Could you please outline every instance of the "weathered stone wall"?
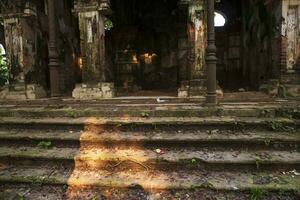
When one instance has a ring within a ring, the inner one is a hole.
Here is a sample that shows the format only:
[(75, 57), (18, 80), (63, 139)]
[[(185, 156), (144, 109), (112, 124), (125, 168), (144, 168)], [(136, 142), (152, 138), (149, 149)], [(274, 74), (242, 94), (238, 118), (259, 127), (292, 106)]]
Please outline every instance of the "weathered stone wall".
[[(46, 87), (45, 57), (43, 56), (43, 52), (47, 52), (47, 48), (39, 43), (45, 41), (40, 19), (42, 19), (40, 15), (43, 11), (37, 9), (41, 7), (33, 2), (18, 1), (14, 2), (10, 1), (5, 9), (2, 6), (1, 15), (4, 23), (5, 41), (7, 53), (8, 63), (10, 74), (9, 80), (11, 84), (19, 83), (30, 84), (40, 84)], [(22, 12), (18, 9), (23, 8)]]
[(206, 14), (205, 1), (201, 0), (194, 0), (189, 3), (188, 12), (188, 22), (187, 26), (188, 38), (191, 48), (190, 51), (190, 61), (191, 59), (190, 66), (191, 64), (190, 77), (192, 79), (198, 79), (202, 77), (204, 77), (205, 71), (205, 56), (207, 36), (206, 37), (207, 32), (207, 28), (206, 21), (207, 23)]
[(83, 72), (83, 81), (92, 83), (105, 82), (105, 43), (104, 36), (105, 38), (104, 25), (104, 17), (98, 13), (100, 11), (91, 11), (87, 12), (79, 12), (79, 22), (81, 47), (81, 51), (83, 62), (84, 67)]
[(282, 44), (285, 45), (281, 48), (286, 48), (286, 67), (287, 69), (291, 69), (299, 67), (300, 63), (300, 2), (297, 0), (283, 0), (282, 3), (282, 29), (281, 33), (283, 37), (283, 40), (287, 40)]
[(242, 7), (243, 13), (243, 71), (244, 75), (248, 76), (250, 83), (253, 88), (258, 88), (260, 84), (269, 79), (278, 77), (278, 73), (280, 66), (280, 56), (281, 52), (280, 47), (280, 43), (281, 7), (280, 1), (270, 1), (266, 3), (262, 1), (243, 1)]

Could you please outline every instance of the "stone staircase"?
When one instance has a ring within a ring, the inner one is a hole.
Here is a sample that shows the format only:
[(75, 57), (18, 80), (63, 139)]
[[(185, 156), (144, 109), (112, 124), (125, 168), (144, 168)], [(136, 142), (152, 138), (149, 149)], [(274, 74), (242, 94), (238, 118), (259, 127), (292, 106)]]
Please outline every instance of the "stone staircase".
[(7, 102), (0, 105), (0, 199), (86, 199), (90, 200), (103, 199), (199, 199), (212, 200), (216, 199), (249, 200), (268, 199), (293, 200), (300, 199), (300, 134), (299, 130), (300, 106), (297, 101), (254, 103), (223, 103), (215, 108), (202, 107), (198, 101), (181, 102), (173, 99), (159, 104), (152, 100), (123, 100), (86, 102), (46, 100), (42, 101), (18, 102)]

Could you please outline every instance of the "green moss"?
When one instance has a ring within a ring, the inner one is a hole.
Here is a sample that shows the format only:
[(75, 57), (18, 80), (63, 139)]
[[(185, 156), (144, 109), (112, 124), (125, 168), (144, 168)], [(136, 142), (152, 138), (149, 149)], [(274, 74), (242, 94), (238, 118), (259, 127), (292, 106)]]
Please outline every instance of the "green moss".
[(255, 161), (256, 165), (256, 168), (259, 169), (261, 164), (261, 158), (257, 156)]
[(142, 111), (140, 114), (141, 117), (144, 118), (149, 118), (150, 116), (149, 112), (145, 111)]
[(251, 196), (251, 200), (261, 200), (265, 197), (266, 193), (267, 192), (260, 188), (254, 188), (253, 190), (252, 188), (250, 192)]
[(64, 185), (61, 187), (61, 191), (64, 193), (67, 191), (68, 187), (69, 186), (65, 184), (66, 185)]
[(269, 128), (273, 131), (277, 132), (278, 131), (285, 131), (292, 132), (296, 130), (293, 127), (284, 125), (282, 122), (275, 121), (271, 121), (270, 123), (269, 121)]
[(269, 139), (265, 139), (264, 142), (267, 147), (270, 146), (271, 142), (271, 140)]
[(78, 114), (77, 113), (73, 111), (69, 111), (68, 113), (67, 111), (67, 116), (73, 118), (79, 117), (78, 116)]
[(37, 146), (40, 148), (44, 149), (48, 149), (52, 146), (52, 142), (50, 141), (42, 141), (40, 142), (39, 142)]

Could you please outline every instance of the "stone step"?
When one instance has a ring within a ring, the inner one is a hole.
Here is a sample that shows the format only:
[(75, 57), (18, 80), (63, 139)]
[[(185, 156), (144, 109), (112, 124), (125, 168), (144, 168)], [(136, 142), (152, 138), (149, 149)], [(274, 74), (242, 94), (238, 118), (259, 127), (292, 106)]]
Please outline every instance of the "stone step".
[(205, 189), (221, 191), (247, 191), (255, 189), (266, 191), (299, 191), (300, 177), (295, 175), (295, 171), (287, 172), (261, 173), (257, 172), (253, 173), (244, 171), (238, 172), (211, 172), (195, 170), (169, 171), (153, 170), (135, 171), (134, 169), (124, 171), (102, 170), (90, 171), (73, 169), (75, 170), (65, 170), (61, 169), (57, 170), (52, 168), (23, 168), (3, 169), (0, 173), (0, 183), (25, 184), (56, 185), (66, 185), (76, 187), (82, 187), (86, 186), (93, 187), (122, 188), (126, 189), (131, 188), (142, 188), (145, 190), (149, 190), (192, 189)]
[[(245, 200), (251, 198), (251, 192), (267, 191), (277, 197), (285, 192), (297, 200), (300, 182), (300, 145), (298, 111), (293, 108), (294, 104), (287, 107), (274, 104), (255, 106), (258, 104), (227, 104), (215, 109), (205, 108), (195, 104), (185, 105), (174, 104), (154, 105), (137, 105), (135, 101), (107, 106), (108, 102), (94, 102), (92, 107), (81, 107), (79, 102), (72, 102), (62, 107), (51, 102), (49, 107), (37, 107), (41, 104), (34, 104), (23, 107), (19, 105), (0, 105), (0, 196), (10, 188), (16, 189), (20, 186), (32, 190), (32, 186), (42, 186), (46, 188), (64, 188), (68, 185), (71, 191), (67, 192), (56, 191), (50, 199), (71, 199), (63, 195), (74, 195), (74, 199), (92, 199), (92, 195), (86, 198), (85, 194), (102, 194), (90, 188), (108, 188), (108, 190), (132, 190), (135, 195), (139, 190), (148, 191), (158, 190), (168, 192), (178, 190), (191, 195), (197, 190), (207, 193), (218, 195), (222, 193), (231, 194), (237, 199)], [(38, 196), (45, 190), (35, 191)]]
[(209, 108), (197, 105), (176, 105), (178, 104), (170, 105), (112, 105), (91, 105), (87, 107), (83, 106), (76, 106), (72, 105), (68, 106), (64, 105), (49, 106), (27, 107), (24, 106), (20, 107), (10, 106), (6, 105), (0, 108), (0, 117), (66, 117), (70, 118), (89, 117), (212, 117), (214, 116), (219, 117), (223, 116), (240, 117), (288, 117), (286, 116), (300, 118), (300, 108), (298, 105), (282, 106), (256, 106), (252, 105), (246, 106), (230, 106), (230, 105), (213, 108)]
[(223, 127), (234, 128), (258, 127), (260, 126), (269, 129), (276, 129), (277, 131), (281, 129), (285, 130), (285, 128), (292, 127), (296, 128), (300, 125), (300, 120), (288, 118), (266, 118), (244, 117), (207, 117), (203, 118), (199, 117), (153, 117), (149, 118), (123, 117), (110, 118), (92, 117), (70, 118), (28, 118), (6, 117), (2, 117), (0, 120), (0, 127), (13, 126), (29, 127), (33, 126), (37, 128), (56, 127), (62, 126), (64, 127), (83, 128), (87, 129), (90, 127), (96, 127), (104, 129), (109, 127), (118, 130), (118, 128), (129, 128), (132, 130), (138, 127), (151, 127), (154, 129), (161, 127), (172, 127), (179, 128), (177, 127), (197, 126), (197, 128), (203, 127), (207, 130), (206, 128), (214, 128)]
[(186, 130), (183, 128), (179, 128), (175, 130), (171, 130), (163, 131), (159, 130), (134, 132), (130, 131), (111, 131), (93, 130), (89, 131), (68, 129), (66, 130), (57, 130), (45, 129), (41, 130), (29, 129), (2, 129), (0, 131), (0, 142), (1, 146), (22, 145), (35, 146), (42, 141), (50, 141), (53, 148), (54, 147), (81, 147), (85, 146), (122, 147), (138, 146), (157, 147), (185, 147), (238, 149), (242, 148), (257, 149), (268, 149), (299, 150), (300, 146), (300, 131), (287, 132), (281, 131), (276, 132), (272, 131), (242, 130), (221, 130), (217, 129), (204, 131), (205, 130)]
[[(108, 105), (117, 104), (161, 104), (162, 102), (157, 101), (158, 96), (154, 96), (144, 97), (132, 96), (134, 97), (128, 96), (130, 97), (116, 97), (111, 99), (91, 100), (76, 100), (72, 98), (58, 98), (30, 100), (11, 100), (13, 99), (7, 100), (0, 100), (0, 105), (41, 105), (45, 106), (46, 105), (79, 104), (83, 105), (102, 104), (110, 104)], [(224, 93), (224, 98), (219, 98), (220, 104), (229, 103), (239, 104), (241, 103), (254, 104), (252, 103), (261, 104), (273, 104), (277, 103), (286, 102), (279, 99), (275, 99), (263, 93), (259, 92), (244, 92), (239, 94), (235, 93)], [(190, 97), (188, 98), (182, 98), (166, 96), (159, 96), (160, 99), (165, 101), (162, 103), (192, 103), (203, 104), (205, 98)], [(298, 102), (289, 98), (289, 103), (296, 103)]]
[(272, 199), (281, 200), (298, 200), (299, 196), (296, 192), (290, 191), (267, 191), (258, 189), (254, 189), (249, 191), (241, 191), (237, 190), (231, 191), (223, 191), (219, 190), (195, 188), (187, 190), (160, 190), (150, 189), (146, 190), (142, 188), (128, 188), (130, 189), (114, 188), (88, 187), (68, 187), (59, 185), (55, 186), (33, 184), (29, 185), (27, 184), (9, 185), (7, 184), (0, 187), (0, 197), (2, 197), (6, 200), (13, 199), (30, 199), (47, 200), (51, 199), (56, 200), (91, 200), (95, 199), (98, 200), (104, 199), (113, 200), (122, 200), (126, 199), (131, 200), (159, 200), (172, 199), (195, 200), (207, 200), (211, 199), (222, 200), (247, 200), (256, 197), (266, 200)]
[(300, 152), (294, 151), (274, 151), (260, 150), (256, 151), (250, 150), (220, 150), (206, 149), (188, 148), (184, 149), (172, 148), (157, 149), (153, 148), (133, 147), (125, 149), (97, 147), (98, 148), (56, 148), (46, 147), (49, 149), (44, 149), (40, 147), (20, 147), (16, 148), (12, 147), (0, 147), (0, 157), (2, 161), (7, 161), (10, 163), (26, 161), (30, 161), (34, 166), (34, 161), (57, 162), (62, 162), (72, 164), (74, 161), (77, 168), (88, 169), (102, 169), (117, 163), (120, 165), (127, 166), (131, 164), (139, 164), (145, 166), (150, 169), (160, 168), (177, 167), (182, 169), (191, 167), (196, 168), (208, 166), (210, 170), (222, 168), (231, 169), (237, 167), (245, 167), (248, 169), (258, 169), (262, 168), (272, 170), (270, 171), (277, 169), (274, 167), (289, 168), (287, 169), (299, 168), (300, 164)]

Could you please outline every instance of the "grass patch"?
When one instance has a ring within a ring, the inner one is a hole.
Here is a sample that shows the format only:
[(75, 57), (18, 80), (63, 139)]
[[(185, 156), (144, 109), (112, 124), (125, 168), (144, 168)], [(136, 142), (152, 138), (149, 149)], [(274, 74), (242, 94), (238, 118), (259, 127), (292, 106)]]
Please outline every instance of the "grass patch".
[(250, 199), (253, 200), (262, 200), (265, 196), (266, 192), (264, 190), (257, 188), (253, 189), (251, 189), (250, 194), (251, 195)]
[(77, 118), (78, 117), (77, 113), (73, 111), (69, 111), (67, 114), (68, 117), (73, 118)]
[(150, 114), (148, 112), (144, 111), (140, 113), (140, 116), (143, 118), (149, 118), (150, 116)]
[(37, 146), (38, 147), (42, 149), (48, 149), (52, 146), (52, 142), (50, 141), (40, 141)]

